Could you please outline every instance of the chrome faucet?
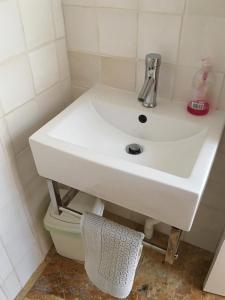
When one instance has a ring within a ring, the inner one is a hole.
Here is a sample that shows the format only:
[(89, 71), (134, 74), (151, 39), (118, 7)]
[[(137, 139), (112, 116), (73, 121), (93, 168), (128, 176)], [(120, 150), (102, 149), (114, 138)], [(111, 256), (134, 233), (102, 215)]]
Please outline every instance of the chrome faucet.
[(161, 55), (156, 53), (146, 54), (145, 63), (146, 68), (145, 71), (145, 81), (143, 86), (138, 96), (138, 100), (143, 102), (143, 106), (153, 108), (157, 105), (156, 99), (157, 97), (158, 80), (159, 74), (159, 70), (161, 62)]

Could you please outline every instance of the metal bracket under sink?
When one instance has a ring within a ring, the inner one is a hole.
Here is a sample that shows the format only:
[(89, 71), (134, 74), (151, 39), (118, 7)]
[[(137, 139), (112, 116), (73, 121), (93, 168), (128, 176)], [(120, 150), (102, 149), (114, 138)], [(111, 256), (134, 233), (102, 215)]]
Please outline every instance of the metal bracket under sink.
[[(63, 198), (61, 197), (58, 184), (57, 182), (49, 179), (47, 179), (47, 183), (51, 201), (54, 213), (59, 215), (63, 212), (66, 212), (76, 216), (82, 216), (81, 212), (74, 210), (68, 207), (70, 202), (80, 190), (70, 188)], [(144, 238), (143, 245), (149, 247), (165, 255), (165, 262), (169, 264), (173, 264), (178, 257), (178, 249), (182, 233), (182, 230), (171, 226), (171, 231), (168, 240), (167, 248), (161, 247), (151, 242)]]

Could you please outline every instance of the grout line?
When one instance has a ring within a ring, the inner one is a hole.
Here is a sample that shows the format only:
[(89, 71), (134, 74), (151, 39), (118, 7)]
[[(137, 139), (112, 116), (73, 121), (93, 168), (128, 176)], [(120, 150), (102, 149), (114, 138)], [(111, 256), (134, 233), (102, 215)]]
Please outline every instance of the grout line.
[[(2, 246), (5, 251), (5, 253), (11, 265), (11, 270), (9, 274), (7, 276), (3, 281), (4, 282), (9, 276), (12, 272), (14, 273), (20, 285), (20, 290), (23, 287), (18, 275), (14, 266), (14, 264), (8, 253), (8, 251), (1, 237), (0, 238), (0, 242)], [(23, 210), (23, 206), (22, 204), (22, 208)]]
[(106, 10), (108, 9), (111, 10), (119, 10), (131, 12), (140, 12), (152, 14), (173, 15), (171, 16), (181, 16), (182, 14), (183, 13), (169, 12), (164, 11), (150, 10), (146, 10), (140, 9), (139, 0), (138, 1), (138, 7), (137, 9), (135, 8), (118, 7), (102, 6), (81, 5), (77, 4), (63, 4), (63, 7), (70, 7), (87, 8), (92, 9), (94, 8)]

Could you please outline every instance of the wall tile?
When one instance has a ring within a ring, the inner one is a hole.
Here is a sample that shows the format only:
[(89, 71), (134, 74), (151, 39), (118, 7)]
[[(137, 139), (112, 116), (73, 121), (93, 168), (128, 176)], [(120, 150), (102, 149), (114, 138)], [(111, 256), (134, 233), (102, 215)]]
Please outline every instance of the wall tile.
[(205, 15), (212, 16), (225, 17), (225, 4), (224, 0), (188, 0), (187, 3), (187, 12), (188, 14), (197, 15)]
[[(64, 36), (62, 12), (59, 0), (5, 0), (0, 2), (0, 138), (0, 299), (14, 300), (21, 288), (25, 284), (44, 257), (52, 244), (49, 234), (43, 229), (43, 218), (49, 202), (46, 185), (37, 175), (31, 153), (28, 147), (28, 137), (48, 119), (45, 114), (54, 115), (64, 108), (71, 99), (71, 85), (65, 48), (65, 41), (55, 39)], [(30, 54), (28, 59), (25, 54), (26, 49), (23, 28), (25, 32), (27, 45), (34, 50)], [(48, 95), (43, 99), (47, 105), (40, 105), (41, 101), (37, 101), (44, 92)], [(55, 88), (51, 100), (47, 97), (52, 91), (51, 87)], [(33, 81), (35, 81), (36, 92), (41, 94), (35, 97)], [(51, 108), (49, 112), (44, 111), (50, 103)], [(41, 181), (41, 185), (35, 185), (37, 178)], [(40, 49), (33, 49), (42, 44), (46, 44)], [(54, 39), (55, 43), (45, 45)], [(20, 18), (23, 14), (23, 26)]]
[(8, 63), (6, 63), (0, 66), (0, 98), (1, 103), (4, 113), (7, 113), (26, 102), (34, 97), (34, 91), (31, 71), (30, 69), (29, 62), (26, 56), (21, 56), (12, 60)]
[(59, 79), (59, 73), (57, 55), (56, 48), (55, 44), (49, 44), (49, 45), (34, 51), (29, 54), (34, 81), (36, 92), (39, 93), (44, 90), (45, 90), (55, 84)]
[(137, 9), (138, 7), (138, 0), (122, 0), (124, 1), (118, 0), (96, 0), (97, 4), (97, 6), (102, 7), (120, 8), (133, 9)]
[(21, 285), (15, 272), (13, 271), (7, 278), (3, 283), (2, 288), (5, 294), (7, 295), (8, 299), (8, 300), (12, 300), (15, 299), (16, 295), (17, 295), (21, 288)]
[(134, 91), (135, 89), (136, 62), (135, 61), (112, 58), (102, 57), (101, 62), (102, 74), (101, 72), (102, 79), (102, 83), (111, 86), (128, 90)]
[(29, 136), (36, 130), (37, 130), (40, 125), (40, 113), (37, 105), (34, 101), (30, 101), (24, 105), (20, 108), (11, 113), (6, 116), (6, 120), (12, 141), (15, 153), (18, 153), (27, 147), (29, 143)]
[(71, 79), (69, 78), (65, 80), (60, 83), (61, 88), (62, 96), (64, 100), (65, 106), (69, 105), (74, 99), (72, 94), (72, 90)]
[(14, 153), (12, 145), (12, 143), (7, 126), (7, 124), (4, 118), (0, 119), (0, 137), (2, 148), (2, 154), (4, 158), (1, 162), (0, 164), (4, 162), (5, 163), (7, 163), (14, 158)]
[(83, 87), (89, 87), (98, 82), (100, 77), (100, 57), (93, 55), (75, 52), (74, 53), (70, 53), (69, 57), (71, 72), (72, 80), (73, 84)]
[[(187, 101), (191, 98), (192, 94), (192, 84), (193, 78), (195, 74), (198, 70), (197, 68), (178, 67), (177, 72), (177, 78), (175, 86), (175, 92), (174, 99), (177, 101)], [(215, 73), (214, 76), (214, 82), (213, 86), (209, 95), (211, 104), (215, 108), (218, 106), (219, 96), (222, 85), (223, 80), (223, 76), (222, 73)]]
[(51, 0), (38, 0), (40, 1), (32, 0), (19, 0), (19, 2), (22, 18), (25, 34), (27, 44), (29, 49), (36, 47), (50, 41), (54, 39), (54, 29), (53, 25)]
[(16, 157), (18, 172), (19, 177), (22, 184), (25, 188), (31, 181), (31, 180), (37, 176), (36, 166), (35, 165), (32, 153), (31, 152), (30, 147), (28, 147), (17, 155)]
[(75, 5), (86, 6), (90, 6), (94, 7), (96, 4), (96, 0), (62, 0), (63, 4), (66, 5)]
[(1, 242), (0, 240), (0, 262), (1, 270), (0, 277), (3, 282), (8, 276), (9, 276), (13, 269), (13, 267), (9, 259), (6, 251)]
[(64, 20), (62, 10), (62, 1), (60, 0), (52, 0), (53, 13), (53, 17), (55, 28), (56, 38), (60, 38), (65, 36), (65, 31)]
[(6, 294), (0, 286), (0, 299), (3, 300), (8, 300), (7, 296), (6, 295)]
[[(175, 66), (170, 64), (162, 64), (160, 68), (159, 81), (158, 93), (159, 97), (170, 100), (172, 99), (173, 90), (175, 77)], [(143, 85), (145, 78), (145, 61), (141, 60), (142, 61), (138, 61), (137, 68), (137, 82), (136, 91), (139, 92)]]
[(8, 204), (18, 197), (18, 192), (15, 186), (15, 183), (9, 171), (10, 165), (7, 163), (3, 164), (2, 164), (0, 168), (0, 210)]
[(43, 258), (37, 244), (34, 244), (33, 246), (18, 263), (18, 264), (15, 265), (15, 270), (20, 282), (23, 287), (30, 278), (31, 274), (33, 274), (38, 267), (42, 262)]
[(159, 0), (140, 0), (140, 10), (144, 11), (161, 12), (171, 13), (182, 14), (184, 9), (185, 0)]
[(180, 16), (142, 13), (140, 15), (139, 30), (138, 53), (138, 57), (144, 59), (146, 54), (153, 52), (157, 52), (161, 54), (163, 62), (170, 63), (176, 63), (177, 56), (179, 35), (181, 23), (181, 18)]
[(111, 9), (98, 9), (99, 34), (99, 38), (100, 52), (103, 54), (118, 56), (127, 57), (136, 57), (136, 52), (137, 16), (136, 12)]
[(69, 66), (67, 50), (66, 46), (65, 39), (61, 39), (56, 42), (57, 55), (59, 64), (59, 75), (61, 80), (63, 80), (69, 77), (70, 77), (70, 73)]
[(42, 93), (35, 98), (35, 100), (39, 109), (41, 117), (42, 122), (46, 122), (52, 118), (58, 113), (62, 110), (64, 103), (65, 99), (62, 95), (62, 91), (60, 82), (58, 84), (54, 86), (48, 90)]
[(97, 24), (96, 11), (94, 8), (74, 7), (69, 7), (65, 6), (64, 9), (65, 23), (67, 36), (68, 46), (68, 50), (74, 51), (77, 50), (87, 51), (94, 52), (98, 52), (98, 33)]
[(1, 44), (0, 51), (0, 62), (7, 58), (17, 54), (21, 53), (25, 50), (25, 46), (22, 28), (20, 21), (19, 14), (16, 1), (10, 0), (8, 1), (0, 1), (0, 46)]
[(225, 43), (223, 30), (220, 29), (225, 27), (225, 18), (206, 17), (196, 16), (185, 16), (181, 42), (180, 59), (179, 64), (182, 65), (195, 67), (198, 66), (201, 59), (207, 56), (211, 57), (214, 68), (218, 71), (225, 71), (225, 62), (224, 58), (225, 48)]
[(87, 91), (87, 88), (80, 87), (76, 86), (72, 86), (72, 92), (74, 99), (76, 99), (80, 97), (81, 95)]
[(44, 227), (43, 220), (47, 210), (50, 201), (48, 193), (47, 184), (45, 180), (46, 179), (40, 178), (42, 177), (37, 176), (26, 189), (27, 198), (27, 205), (29, 208), (30, 213), (32, 216), (34, 226), (36, 234), (38, 237), (41, 249), (43, 254), (46, 255), (48, 251), (52, 244), (52, 241), (50, 237), (48, 232)]

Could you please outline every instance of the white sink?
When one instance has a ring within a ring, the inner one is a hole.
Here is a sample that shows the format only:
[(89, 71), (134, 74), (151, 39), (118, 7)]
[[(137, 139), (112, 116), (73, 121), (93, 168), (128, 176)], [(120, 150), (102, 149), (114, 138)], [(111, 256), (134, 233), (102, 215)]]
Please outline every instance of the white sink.
[[(30, 143), (38, 171), (41, 176), (57, 181), (143, 214), (154, 218), (183, 230), (189, 231), (191, 227), (217, 150), (224, 125), (225, 115), (224, 111), (215, 111), (203, 117), (193, 116), (186, 112), (185, 105), (161, 100), (156, 108), (152, 109), (143, 107), (141, 103), (137, 101), (137, 95), (133, 93), (98, 85), (87, 92), (60, 114), (35, 133), (30, 139)], [(134, 143), (143, 146), (143, 153), (136, 155), (126, 153), (126, 145)], [(144, 115), (148, 118), (146, 123), (141, 123), (138, 115)]]

